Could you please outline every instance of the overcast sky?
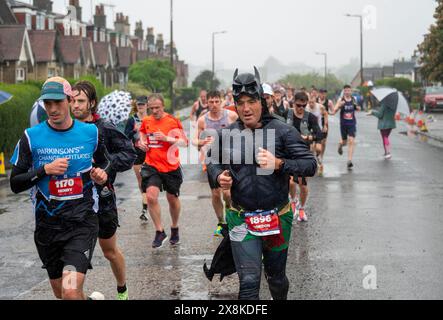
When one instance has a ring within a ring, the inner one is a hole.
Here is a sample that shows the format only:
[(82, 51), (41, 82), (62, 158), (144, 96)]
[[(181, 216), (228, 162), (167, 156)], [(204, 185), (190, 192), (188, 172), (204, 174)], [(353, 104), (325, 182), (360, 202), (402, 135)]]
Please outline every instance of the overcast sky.
[[(252, 65), (262, 65), (266, 58), (272, 56), (284, 63), (301, 62), (316, 67), (323, 66), (323, 58), (315, 55), (316, 51), (327, 52), (330, 66), (339, 66), (348, 63), (352, 57), (360, 57), (359, 19), (344, 17), (345, 13), (360, 14), (368, 5), (377, 9), (377, 24), (375, 30), (365, 30), (364, 39), (365, 63), (390, 63), (393, 59), (401, 57), (410, 57), (434, 20), (433, 16), (436, 6), (435, 0), (249, 0), (174, 0), (174, 36), (179, 52), (180, 58), (194, 65), (211, 65), (211, 32), (225, 30), (229, 33), (216, 36), (216, 60), (219, 67), (230, 69), (235, 67), (248, 68)], [(136, 21), (142, 20), (145, 29), (149, 26), (155, 27), (155, 32), (164, 34), (165, 40), (169, 41), (170, 0), (101, 0), (115, 5), (114, 13), (119, 12), (129, 15), (132, 33)], [(84, 20), (90, 20), (90, 0), (80, 0), (84, 15)], [(68, 0), (53, 0), (55, 11), (62, 11)], [(112, 10), (107, 8), (108, 17), (112, 14)], [(95, 6), (100, 0), (93, 0)]]

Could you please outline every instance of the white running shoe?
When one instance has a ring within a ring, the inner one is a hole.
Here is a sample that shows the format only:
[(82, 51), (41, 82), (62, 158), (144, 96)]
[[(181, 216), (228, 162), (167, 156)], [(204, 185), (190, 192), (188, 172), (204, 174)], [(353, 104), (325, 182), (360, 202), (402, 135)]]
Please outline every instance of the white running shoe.
[(87, 300), (105, 300), (105, 296), (102, 293), (98, 292), (93, 292), (88, 298)]

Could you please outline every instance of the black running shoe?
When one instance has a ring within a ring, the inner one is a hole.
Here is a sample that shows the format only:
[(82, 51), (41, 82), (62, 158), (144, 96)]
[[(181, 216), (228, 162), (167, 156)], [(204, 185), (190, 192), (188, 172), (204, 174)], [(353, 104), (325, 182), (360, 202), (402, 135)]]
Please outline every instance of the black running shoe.
[(147, 222), (148, 220), (147, 214), (147, 210), (143, 209), (142, 213), (143, 214), (139, 217), (142, 222)]
[(179, 228), (171, 228), (171, 232), (170, 243), (172, 245), (178, 245), (180, 243), (179, 234)]
[(161, 248), (166, 240), (168, 239), (168, 237), (164, 231), (160, 232), (161, 231), (156, 231), (155, 239), (154, 240), (152, 244), (152, 247), (155, 248)]
[(354, 166), (352, 162), (353, 161), (348, 161), (347, 167), (349, 170), (353, 168)]
[(340, 156), (343, 155), (343, 145), (340, 143), (338, 147), (338, 153)]

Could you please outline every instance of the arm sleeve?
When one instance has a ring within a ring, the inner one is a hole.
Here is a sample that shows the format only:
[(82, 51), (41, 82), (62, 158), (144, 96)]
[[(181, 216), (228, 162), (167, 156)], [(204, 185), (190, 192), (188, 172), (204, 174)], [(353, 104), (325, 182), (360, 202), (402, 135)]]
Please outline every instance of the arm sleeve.
[(108, 151), (108, 157), (110, 161), (112, 169), (117, 172), (123, 172), (131, 169), (137, 157), (137, 155), (132, 143), (127, 137), (111, 124), (106, 124), (106, 128), (107, 136), (105, 141)]
[(25, 191), (33, 187), (42, 179), (47, 176), (45, 172), (44, 167), (32, 170), (32, 152), (31, 152), (28, 139), (26, 135), (23, 136), (18, 143), (11, 161), (13, 165), (10, 181), (10, 186), (12, 191), (17, 194)]
[(131, 117), (127, 122), (125, 129), (125, 135), (132, 141), (136, 132), (134, 130), (135, 120), (134, 122), (134, 117)]
[(284, 173), (287, 173), (295, 177), (312, 177), (316, 174), (317, 168), (317, 162), (314, 156), (310, 151), (308, 146), (303, 140), (299, 132), (295, 128), (291, 128), (287, 132), (285, 136), (283, 137), (286, 148), (286, 154), (284, 159), (284, 165), (282, 169)]
[(372, 111), (372, 115), (378, 118), (378, 119), (382, 119), (384, 115), (385, 109), (386, 111), (386, 107), (383, 103), (379, 111), (375, 110)]

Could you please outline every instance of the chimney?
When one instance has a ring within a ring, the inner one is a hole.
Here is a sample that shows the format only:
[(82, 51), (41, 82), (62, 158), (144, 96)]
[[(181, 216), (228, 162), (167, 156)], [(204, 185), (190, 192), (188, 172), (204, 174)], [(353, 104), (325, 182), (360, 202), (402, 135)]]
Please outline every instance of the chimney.
[(157, 37), (156, 46), (156, 50), (157, 54), (162, 55), (164, 52), (164, 45), (163, 34), (158, 34)]
[(148, 49), (149, 53), (155, 53), (155, 41), (154, 28), (151, 27), (147, 29), (147, 35), (146, 40), (148, 44)]
[(82, 20), (82, 7), (80, 7), (79, 0), (69, 0), (69, 5), (75, 7), (76, 9), (76, 16), (77, 20), (81, 22)]
[(142, 21), (138, 21), (140, 22), (136, 22), (135, 35), (137, 37), (141, 40), (145, 39), (144, 38), (144, 32), (143, 25)]
[(114, 24), (115, 28), (115, 31), (121, 34), (126, 35), (130, 35), (130, 30), (129, 17), (124, 15), (123, 13), (117, 13), (116, 18), (116, 20)]
[(94, 25), (98, 28), (106, 29), (106, 17), (104, 7), (103, 5), (99, 5), (101, 6), (96, 6), (96, 12), (94, 16)]
[(48, 13), (53, 11), (52, 10), (53, 2), (49, 0), (33, 0), (33, 6), (37, 7), (40, 10), (48, 12)]

